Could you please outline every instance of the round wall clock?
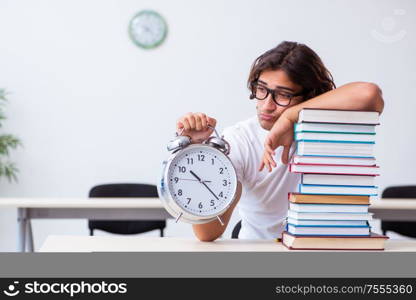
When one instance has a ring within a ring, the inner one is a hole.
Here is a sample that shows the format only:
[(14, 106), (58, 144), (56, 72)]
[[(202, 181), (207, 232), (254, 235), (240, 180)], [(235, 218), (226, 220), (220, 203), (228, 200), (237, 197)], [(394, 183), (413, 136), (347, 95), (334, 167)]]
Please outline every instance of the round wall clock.
[(167, 33), (167, 24), (163, 17), (158, 13), (154, 11), (150, 10), (143, 10), (136, 14), (131, 20), (129, 24), (129, 29), (128, 29), (130, 37), (135, 44), (140, 47), (145, 49), (149, 49), (154, 48), (160, 45), (165, 40)]

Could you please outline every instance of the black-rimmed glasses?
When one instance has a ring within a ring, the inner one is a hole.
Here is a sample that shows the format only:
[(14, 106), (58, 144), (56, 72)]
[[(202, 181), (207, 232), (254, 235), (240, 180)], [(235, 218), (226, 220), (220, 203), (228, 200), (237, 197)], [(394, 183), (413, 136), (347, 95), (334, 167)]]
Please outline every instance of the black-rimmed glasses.
[(250, 99), (254, 99), (255, 98), (259, 100), (265, 100), (268, 96), (270, 94), (272, 95), (272, 99), (274, 103), (280, 106), (288, 106), (293, 98), (299, 96), (300, 96), (304, 93), (297, 93), (295, 94), (286, 92), (280, 89), (270, 89), (254, 81), (251, 85), (251, 92)]

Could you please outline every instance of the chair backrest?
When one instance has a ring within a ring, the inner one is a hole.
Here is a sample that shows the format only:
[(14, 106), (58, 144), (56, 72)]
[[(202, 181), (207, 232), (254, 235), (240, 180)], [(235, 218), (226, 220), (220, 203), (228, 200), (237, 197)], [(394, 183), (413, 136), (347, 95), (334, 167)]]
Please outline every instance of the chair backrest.
[(241, 220), (237, 223), (236, 223), (235, 227), (233, 229), (231, 238), (233, 239), (237, 239), (239, 238), (239, 234), (241, 230), (241, 225), (242, 221)]
[(158, 197), (157, 187), (155, 185), (145, 184), (128, 184), (122, 183), (124, 184), (106, 184), (94, 186), (89, 193), (89, 197)]
[(384, 190), (382, 194), (382, 198), (416, 198), (416, 186), (412, 185), (408, 185), (410, 186), (395, 186), (389, 187)]

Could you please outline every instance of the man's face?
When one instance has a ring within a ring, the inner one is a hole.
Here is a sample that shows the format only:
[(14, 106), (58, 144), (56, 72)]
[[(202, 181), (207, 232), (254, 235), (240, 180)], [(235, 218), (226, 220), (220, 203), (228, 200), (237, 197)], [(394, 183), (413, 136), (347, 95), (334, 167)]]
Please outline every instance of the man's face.
[[(263, 100), (257, 100), (256, 106), (257, 114), (261, 127), (266, 130), (270, 130), (274, 124), (283, 112), (287, 109), (301, 102), (302, 98), (301, 96), (294, 97), (290, 102), (290, 105), (284, 107), (276, 104), (272, 98), (272, 94), (271, 93)], [(298, 85), (292, 82), (283, 70), (268, 70), (261, 73), (257, 82), (260, 85), (273, 90), (277, 90), (285, 95), (292, 95), (301, 92), (302, 88)], [(275, 93), (277, 98), (279, 96)]]

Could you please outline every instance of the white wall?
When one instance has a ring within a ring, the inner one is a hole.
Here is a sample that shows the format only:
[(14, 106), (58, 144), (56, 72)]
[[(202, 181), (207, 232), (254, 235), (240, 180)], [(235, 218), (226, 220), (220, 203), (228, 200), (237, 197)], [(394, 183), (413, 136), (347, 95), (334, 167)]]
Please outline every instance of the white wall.
[[(0, 0), (0, 86), (11, 91), (4, 131), (16, 134), (23, 140), (25, 146), (12, 154), (20, 169), (19, 182), (11, 184), (4, 180), (0, 181), (0, 197), (84, 197), (92, 185), (109, 182), (157, 182), (161, 162), (166, 155), (165, 144), (173, 135), (175, 120), (187, 111), (203, 111), (217, 118), (221, 129), (254, 114), (254, 104), (249, 102), (245, 84), (250, 65), (257, 56), (286, 39), (306, 43), (318, 53), (332, 72), (338, 85), (352, 81), (362, 80), (376, 82), (382, 87), (386, 103), (379, 130), (377, 153), (384, 174), (378, 179), (381, 189), (389, 185), (416, 183), (414, 147), (413, 117), (416, 110), (415, 9), (415, 1), (268, 1), (264, 0), (248, 1), (175, 1), (89, 0), (58, 1)], [(127, 32), (128, 22), (135, 13), (146, 8), (156, 9), (165, 17), (169, 26), (168, 38), (160, 48), (150, 51), (141, 50), (130, 41)], [(87, 234), (85, 220), (39, 220), (34, 222), (36, 249), (51, 234)], [(0, 210), (0, 251), (14, 251), (16, 238), (15, 209)], [(192, 236), (190, 225), (169, 223), (167, 233), (171, 236)]]

